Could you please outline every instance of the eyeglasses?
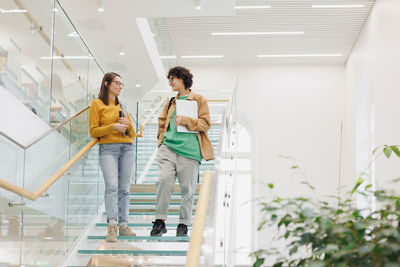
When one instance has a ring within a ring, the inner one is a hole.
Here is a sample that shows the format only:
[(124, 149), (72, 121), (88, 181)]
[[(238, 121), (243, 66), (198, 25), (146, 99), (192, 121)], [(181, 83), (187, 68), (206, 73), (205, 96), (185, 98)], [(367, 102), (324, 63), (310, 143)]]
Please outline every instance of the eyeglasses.
[(169, 83), (171, 84), (173, 81), (175, 77), (172, 77), (168, 79)]
[(124, 87), (124, 83), (123, 83), (119, 81), (111, 81), (114, 82), (119, 86), (120, 86)]

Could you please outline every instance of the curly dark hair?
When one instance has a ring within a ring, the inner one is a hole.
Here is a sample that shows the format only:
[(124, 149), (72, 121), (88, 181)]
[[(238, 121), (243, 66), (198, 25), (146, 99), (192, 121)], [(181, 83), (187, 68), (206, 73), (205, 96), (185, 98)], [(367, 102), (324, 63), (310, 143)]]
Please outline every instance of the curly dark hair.
[(180, 66), (176, 66), (176, 67), (171, 68), (168, 73), (167, 78), (175, 77), (183, 80), (183, 81), (185, 88), (186, 89), (190, 89), (193, 83), (193, 75), (191, 74), (189, 69)]

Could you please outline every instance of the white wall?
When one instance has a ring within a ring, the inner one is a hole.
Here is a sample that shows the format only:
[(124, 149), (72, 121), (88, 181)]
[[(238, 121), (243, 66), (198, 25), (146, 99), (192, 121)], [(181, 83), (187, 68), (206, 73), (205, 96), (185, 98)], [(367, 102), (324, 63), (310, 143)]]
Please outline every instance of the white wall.
[[(230, 68), (191, 68), (194, 75), (194, 90), (231, 90), (234, 74), (238, 79), (238, 90), (237, 95), (238, 101), (237, 112), (239, 120), (248, 127), (250, 134), (254, 139), (252, 145), (254, 152), (254, 166), (255, 170), (253, 198), (267, 195), (267, 183), (274, 183), (276, 187), (276, 193), (282, 196), (306, 195), (310, 194), (305, 186), (300, 185), (301, 178), (299, 174), (290, 169), (293, 164), (288, 160), (280, 158), (279, 154), (293, 157), (307, 176), (310, 183), (316, 187), (316, 194), (320, 196), (337, 195), (339, 168), (340, 134), (340, 124), (345, 114), (345, 67), (340, 65), (324, 66), (304, 66), (298, 65), (292, 66), (275, 65), (269, 66)], [(267, 233), (254, 235), (259, 246), (266, 246), (265, 240)], [(342, 184), (353, 183), (353, 176), (346, 174), (346, 177), (351, 177), (351, 181), (345, 181), (343, 172)], [(255, 215), (254, 219), (256, 224), (258, 219)]]
[(256, 155), (256, 179), (267, 183), (275, 182), (280, 192), (289, 195), (294, 192), (298, 192), (298, 188), (292, 186), (293, 178), (289, 163), (277, 156), (284, 155), (295, 157), (302, 169), (307, 173), (311, 183), (319, 189), (319, 194), (324, 195), (336, 192), (338, 172), (340, 129), (340, 121), (344, 119), (345, 98), (345, 66), (284, 66), (278, 65), (273, 66), (238, 68), (234, 69), (226, 68), (222, 69), (214, 68), (191, 68), (194, 75), (194, 88), (205, 90), (209, 89), (227, 90), (231, 88), (234, 75), (238, 76), (238, 113), (241, 120), (250, 127), (255, 137), (254, 144)]
[[(399, 103), (400, 97), (400, 36), (399, 32), (400, 24), (400, 0), (376, 0), (376, 3), (347, 63), (348, 88), (349, 92), (348, 104), (349, 110), (356, 108), (360, 112), (352, 115), (358, 118), (371, 119), (372, 133), (367, 135), (361, 133), (359, 128), (353, 129), (353, 136), (356, 140), (356, 158), (368, 158), (371, 154), (371, 149), (365, 149), (369, 142), (373, 146), (400, 144), (400, 107)], [(377, 161), (375, 174), (377, 187), (383, 188), (393, 188), (389, 180), (400, 176), (400, 160), (395, 158), (388, 160), (382, 158)], [(366, 105), (366, 103), (360, 103), (360, 99), (368, 100), (369, 93), (372, 103), (369, 110), (361, 110), (358, 105)], [(358, 171), (364, 167), (357, 166)]]

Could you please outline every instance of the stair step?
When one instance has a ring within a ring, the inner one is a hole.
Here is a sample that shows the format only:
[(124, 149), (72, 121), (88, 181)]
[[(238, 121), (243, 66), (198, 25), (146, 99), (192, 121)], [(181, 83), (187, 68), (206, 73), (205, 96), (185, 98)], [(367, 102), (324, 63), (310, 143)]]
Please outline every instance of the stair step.
[(172, 256), (186, 256), (187, 252), (186, 250), (78, 250), (78, 254), (118, 254), (139, 255), (153, 255)]
[[(155, 211), (154, 210), (152, 211), (137, 211), (129, 212), (129, 215), (137, 216), (148, 215), (155, 215)], [(173, 211), (175, 212), (168, 212), (168, 216), (179, 215), (179, 212), (177, 211)], [(192, 215), (196, 214), (195, 213), (193, 210)], [(104, 212), (103, 215), (106, 215), (106, 212)]]
[[(154, 225), (151, 223), (128, 223), (127, 225), (130, 227), (148, 227), (150, 228)], [(179, 225), (176, 223), (167, 223), (165, 224), (167, 228), (175, 228)], [(96, 223), (96, 227), (108, 227), (108, 223)], [(191, 224), (188, 228), (190, 229), (191, 228)]]
[[(189, 236), (118, 236), (117, 239), (120, 240), (144, 240), (149, 241), (168, 242), (187, 242), (191, 239), (190, 238)], [(88, 236), (88, 239), (95, 240), (105, 240), (107, 236)]]
[[(141, 192), (142, 193), (155, 193), (156, 188), (154, 184), (131, 184), (130, 191), (130, 192), (135, 193)], [(174, 189), (174, 193), (180, 193), (180, 187), (179, 185), (175, 185)], [(196, 187), (196, 192), (200, 192), (199, 191), (200, 186), (198, 184)]]

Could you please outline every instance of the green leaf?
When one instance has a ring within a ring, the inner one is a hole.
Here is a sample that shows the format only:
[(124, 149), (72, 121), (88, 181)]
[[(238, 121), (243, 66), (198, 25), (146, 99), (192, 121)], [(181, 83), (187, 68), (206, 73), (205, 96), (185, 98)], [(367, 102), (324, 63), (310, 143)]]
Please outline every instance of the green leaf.
[(394, 145), (390, 146), (390, 147), (395, 154), (399, 157), (400, 157), (400, 149), (397, 147), (399, 146)]
[(271, 190), (272, 189), (274, 188), (274, 184), (270, 183), (269, 182), (268, 186)]
[(288, 231), (287, 231), (284, 236), (286, 240), (290, 235), (290, 232)]
[(375, 154), (376, 152), (380, 147), (376, 147), (373, 151), (372, 154)]
[(383, 151), (386, 157), (389, 158), (390, 158), (390, 157), (392, 153), (392, 149), (388, 147), (385, 147)]
[(297, 252), (298, 251), (298, 247), (296, 246), (292, 247), (289, 251), (289, 255), (291, 255)]
[(264, 263), (265, 259), (263, 258), (257, 258), (256, 262), (253, 264), (253, 267), (258, 267), (262, 265)]
[(357, 180), (357, 181), (355, 185), (351, 191), (351, 194), (353, 194), (364, 181), (361, 177)]
[(296, 169), (300, 167), (296, 165), (294, 165), (290, 167), (293, 169)]
[(264, 221), (262, 221), (258, 227), (257, 230), (260, 231), (267, 222), (266, 220)]
[(365, 188), (366, 189), (373, 187), (372, 186), (372, 184), (368, 184)]
[(314, 187), (309, 183), (306, 181), (301, 181), (301, 184), (303, 184), (307, 185), (310, 189), (315, 190), (315, 187)]

